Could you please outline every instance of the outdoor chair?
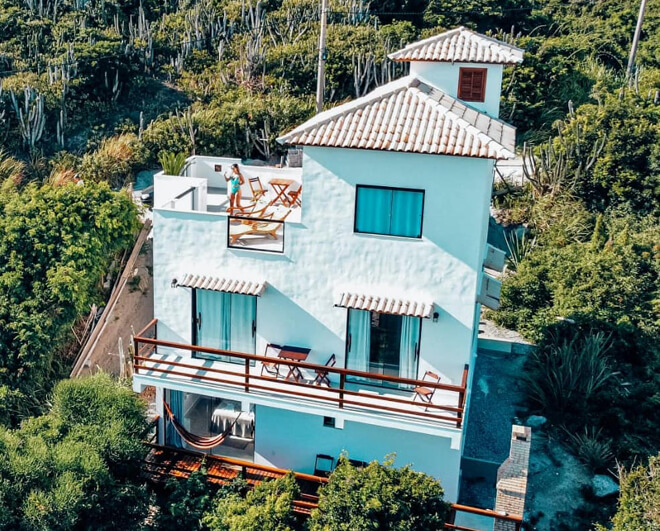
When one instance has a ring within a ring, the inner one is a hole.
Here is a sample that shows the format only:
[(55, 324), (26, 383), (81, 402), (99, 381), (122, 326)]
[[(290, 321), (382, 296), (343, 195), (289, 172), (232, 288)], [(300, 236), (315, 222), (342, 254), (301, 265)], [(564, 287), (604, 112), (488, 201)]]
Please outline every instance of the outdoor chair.
[(244, 225), (231, 230), (230, 235), (230, 245), (234, 245), (239, 239), (247, 235), (253, 235), (268, 236), (277, 241), (277, 232), (281, 229), (282, 223), (291, 212), (290, 208), (281, 218), (271, 221), (257, 221), (245, 220), (248, 221)]
[[(277, 379), (280, 375), (280, 362), (267, 362), (263, 361), (262, 364), (261, 376), (264, 376), (264, 371), (268, 375), (272, 376)], [(268, 357), (268, 351), (272, 348), (280, 348), (276, 345), (268, 344), (266, 347), (264, 356)]]
[[(434, 387), (427, 387), (422, 385), (414, 388), (414, 392), (413, 403), (418, 399), (422, 402), (426, 404), (431, 404), (436, 388)], [(425, 381), (432, 383), (440, 383), (440, 376), (435, 373), (431, 371), (426, 371), (422, 379), (423, 383)]]
[(323, 454), (317, 454), (316, 456), (314, 474), (315, 476), (326, 477), (330, 476), (334, 468), (334, 458), (331, 456)]
[[(327, 369), (315, 369), (316, 377), (313, 382), (313, 385), (326, 385), (331, 388), (331, 383), (328, 376), (329, 372)], [(336, 357), (333, 353), (326, 362), (324, 367), (334, 367), (336, 364)]]
[(298, 184), (296, 189), (295, 184), (288, 189), (286, 194), (287, 198), (288, 206), (291, 207), (297, 206), (301, 206), (301, 200), (300, 196), (302, 191), (302, 185)]
[(267, 193), (263, 186), (259, 177), (258, 177), (253, 177), (248, 179), (248, 181), (251, 191), (253, 199), (256, 203), (259, 199)]

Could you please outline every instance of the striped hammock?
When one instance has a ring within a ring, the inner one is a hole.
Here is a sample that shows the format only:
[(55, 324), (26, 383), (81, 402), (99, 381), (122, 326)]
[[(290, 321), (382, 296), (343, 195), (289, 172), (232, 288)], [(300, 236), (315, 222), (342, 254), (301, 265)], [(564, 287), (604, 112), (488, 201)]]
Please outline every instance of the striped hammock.
[(216, 436), (200, 436), (189, 432), (184, 427), (176, 418), (170, 408), (166, 401), (164, 403), (164, 408), (169, 419), (176, 431), (186, 443), (198, 449), (205, 450), (211, 449), (222, 444), (226, 438), (232, 431), (238, 420), (242, 412), (234, 420), (224, 432)]

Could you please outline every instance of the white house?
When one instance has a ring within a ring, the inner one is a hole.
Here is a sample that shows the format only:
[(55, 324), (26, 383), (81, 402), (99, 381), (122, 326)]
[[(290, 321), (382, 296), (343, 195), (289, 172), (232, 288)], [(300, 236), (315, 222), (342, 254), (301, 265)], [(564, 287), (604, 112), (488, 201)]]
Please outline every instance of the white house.
[[(498, 119), (502, 66), (522, 62), (522, 50), (461, 28), (410, 45), (390, 56), (392, 60), (410, 62), (410, 74), (358, 99), (323, 112), (278, 139), (303, 149), (302, 169), (244, 165), (227, 158), (192, 157), (185, 176), (155, 176), (154, 229), (154, 314), (157, 322), (136, 337), (134, 389), (155, 386), (161, 419), (160, 444), (195, 448), (264, 465), (318, 474), (345, 450), (353, 460), (368, 461), (396, 452), (396, 461), (440, 478), (450, 502), (458, 496), (463, 439), (481, 302), (497, 307), (498, 283), (484, 274), (484, 264), (497, 268), (499, 257), (488, 252), (486, 240), (494, 161), (514, 157), (515, 129)], [(242, 210), (228, 214), (225, 176), (232, 164), (238, 164), (244, 177)]]

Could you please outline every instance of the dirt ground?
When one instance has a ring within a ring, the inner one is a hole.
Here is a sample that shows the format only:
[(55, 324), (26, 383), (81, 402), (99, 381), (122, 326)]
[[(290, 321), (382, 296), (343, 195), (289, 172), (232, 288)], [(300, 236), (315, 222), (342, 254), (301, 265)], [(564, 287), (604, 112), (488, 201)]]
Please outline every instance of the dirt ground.
[(128, 356), (128, 348), (130, 344), (130, 337), (133, 332), (137, 332), (147, 324), (153, 317), (152, 255), (152, 241), (149, 237), (145, 242), (135, 264), (135, 275), (129, 280), (121, 293), (104, 329), (92, 351), (90, 351), (87, 362), (80, 372), (80, 377), (97, 372), (99, 369), (116, 376), (120, 375), (119, 340), (121, 338), (125, 355)]

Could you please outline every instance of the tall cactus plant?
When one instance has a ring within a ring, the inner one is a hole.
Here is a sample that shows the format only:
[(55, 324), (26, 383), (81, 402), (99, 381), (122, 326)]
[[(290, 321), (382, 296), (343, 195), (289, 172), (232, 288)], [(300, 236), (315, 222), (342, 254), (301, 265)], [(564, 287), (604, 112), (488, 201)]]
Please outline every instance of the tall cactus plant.
[(27, 85), (24, 90), (24, 97), (21, 105), (13, 90), (10, 93), (13, 106), (19, 125), (19, 129), (24, 143), (30, 151), (33, 151), (37, 143), (41, 138), (43, 134), (45, 125), (44, 98), (37, 90)]

